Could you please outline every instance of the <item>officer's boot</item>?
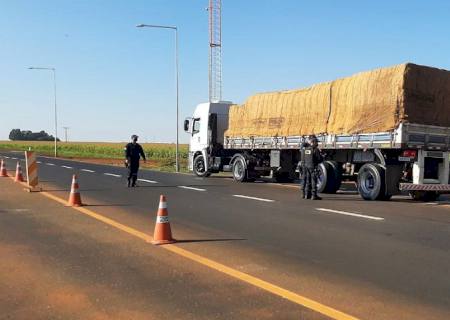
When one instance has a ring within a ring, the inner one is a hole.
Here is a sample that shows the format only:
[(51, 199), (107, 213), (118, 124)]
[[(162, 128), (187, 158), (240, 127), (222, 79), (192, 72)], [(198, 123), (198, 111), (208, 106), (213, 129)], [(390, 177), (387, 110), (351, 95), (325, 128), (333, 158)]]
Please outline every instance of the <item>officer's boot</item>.
[(132, 187), (136, 187), (137, 175), (133, 175), (132, 180)]
[(127, 187), (131, 187), (131, 180), (129, 177), (127, 180)]

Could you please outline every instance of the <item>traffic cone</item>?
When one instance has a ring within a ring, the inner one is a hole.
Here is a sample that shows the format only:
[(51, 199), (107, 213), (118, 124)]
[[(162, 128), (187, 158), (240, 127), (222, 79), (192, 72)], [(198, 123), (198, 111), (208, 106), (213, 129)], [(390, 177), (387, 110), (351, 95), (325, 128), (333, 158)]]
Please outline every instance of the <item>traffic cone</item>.
[(172, 236), (170, 224), (168, 214), (166, 198), (164, 195), (161, 195), (160, 198), (159, 208), (157, 213), (156, 222), (153, 239), (152, 244), (158, 245), (174, 243), (176, 240), (172, 238)]
[(22, 173), (22, 171), (19, 160), (17, 163), (16, 169), (15, 182), (24, 182), (24, 179)]
[(2, 158), (1, 162), (0, 171), (0, 177), (8, 177), (8, 175), (4, 164), (4, 160)]
[(73, 176), (70, 195), (68, 203), (71, 206), (76, 206), (74, 207), (82, 206), (81, 195), (80, 197), (79, 186), (77, 181), (77, 177), (78, 176), (74, 175)]

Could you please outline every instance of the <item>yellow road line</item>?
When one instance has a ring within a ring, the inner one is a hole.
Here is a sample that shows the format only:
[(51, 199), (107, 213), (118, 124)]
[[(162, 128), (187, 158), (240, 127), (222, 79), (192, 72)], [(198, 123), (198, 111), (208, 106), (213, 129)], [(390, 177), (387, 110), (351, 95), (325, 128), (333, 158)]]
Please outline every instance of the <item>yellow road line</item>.
[[(165, 245), (160, 247), (171, 252), (228, 275), (232, 277), (262, 289), (267, 291), (273, 294), (284, 298), (292, 302), (310, 309), (336, 320), (355, 320), (359, 319), (310, 299), (258, 278), (242, 272), (186, 250), (173, 245)], [(143, 240), (151, 243), (152, 237), (132, 228), (83, 207), (70, 207), (73, 209), (125, 232)], [(44, 196), (57, 202), (63, 205), (67, 205), (67, 201), (51, 194), (47, 192), (39, 192)]]

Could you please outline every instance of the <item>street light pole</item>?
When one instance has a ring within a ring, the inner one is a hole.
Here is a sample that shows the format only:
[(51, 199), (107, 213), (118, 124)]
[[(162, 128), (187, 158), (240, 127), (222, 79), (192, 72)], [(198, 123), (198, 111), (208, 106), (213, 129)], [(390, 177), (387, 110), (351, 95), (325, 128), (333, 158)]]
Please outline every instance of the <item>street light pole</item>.
[(178, 28), (175, 26), (153, 25), (144, 24), (140, 24), (135, 27), (141, 28), (145, 27), (150, 28), (154, 28), (171, 29), (175, 31), (175, 55), (176, 75), (176, 172), (179, 172), (179, 66), (178, 33)]
[(27, 69), (34, 70), (48, 70), (53, 72), (54, 88), (54, 118), (55, 128), (54, 147), (54, 156), (56, 159), (57, 155), (57, 132), (58, 134), (57, 125), (57, 105), (56, 86), (56, 69), (54, 68), (40, 67), (30, 67)]

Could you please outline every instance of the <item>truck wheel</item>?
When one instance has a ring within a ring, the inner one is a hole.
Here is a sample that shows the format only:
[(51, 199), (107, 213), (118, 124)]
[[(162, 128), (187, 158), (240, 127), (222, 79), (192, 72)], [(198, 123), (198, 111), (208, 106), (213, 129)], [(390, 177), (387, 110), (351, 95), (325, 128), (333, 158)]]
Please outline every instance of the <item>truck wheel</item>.
[(193, 165), (193, 170), (195, 175), (199, 177), (206, 177), (210, 176), (210, 172), (206, 171), (205, 170), (205, 166), (204, 157), (203, 155), (199, 155), (195, 157)]
[(244, 158), (240, 157), (237, 157), (233, 163), (232, 168), (233, 177), (235, 181), (242, 182), (246, 182), (247, 180), (247, 173), (246, 164)]
[(317, 189), (319, 193), (327, 193), (332, 194), (336, 193), (339, 189), (341, 185), (342, 176), (339, 167), (338, 163), (334, 161), (325, 161), (319, 165), (319, 172)]
[(439, 198), (440, 194), (436, 192), (432, 191), (412, 191), (411, 190), (410, 195), (414, 201), (421, 201), (428, 202), (435, 201)]
[(385, 173), (385, 169), (378, 164), (368, 163), (363, 165), (359, 171), (357, 180), (359, 193), (363, 199), (368, 200), (388, 200), (391, 196), (386, 194)]

